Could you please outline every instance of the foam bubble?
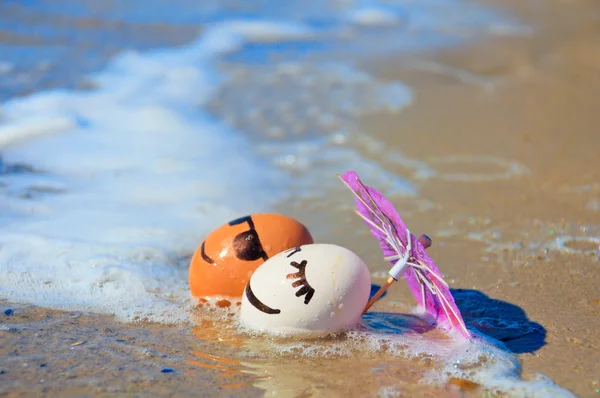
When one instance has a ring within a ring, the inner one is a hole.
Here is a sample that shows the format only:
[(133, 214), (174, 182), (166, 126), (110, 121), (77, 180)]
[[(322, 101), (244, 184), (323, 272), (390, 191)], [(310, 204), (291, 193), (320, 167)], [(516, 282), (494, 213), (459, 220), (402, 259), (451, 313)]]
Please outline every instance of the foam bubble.
[(563, 236), (558, 236), (547, 246), (551, 249), (566, 253), (576, 253), (578, 254), (595, 256), (600, 258), (600, 237), (588, 236), (581, 236), (561, 235)]

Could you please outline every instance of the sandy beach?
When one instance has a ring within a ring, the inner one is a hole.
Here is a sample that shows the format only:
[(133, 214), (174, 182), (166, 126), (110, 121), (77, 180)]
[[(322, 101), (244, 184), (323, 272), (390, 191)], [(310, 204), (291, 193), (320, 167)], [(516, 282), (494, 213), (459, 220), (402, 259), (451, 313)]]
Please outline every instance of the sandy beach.
[[(600, 15), (595, 1), (510, 2), (481, 2), (507, 10), (533, 26), (533, 33), (497, 35), (477, 43), (426, 53), (393, 55), (372, 60), (362, 67), (382, 80), (402, 80), (415, 91), (412, 104), (398, 112), (379, 112), (361, 117), (357, 132), (379, 143), (379, 147), (358, 144), (364, 157), (381, 159), (389, 171), (402, 176), (420, 189), (417, 197), (395, 197), (394, 202), (414, 234), (427, 233), (434, 242), (429, 251), (448, 280), (468, 326), (504, 343), (506, 350), (519, 355), (523, 380), (549, 379), (580, 397), (597, 396), (600, 388), (600, 137), (598, 130), (600, 119)], [(168, 326), (151, 323), (125, 324), (105, 315), (57, 311), (0, 300), (0, 396), (241, 396), (246, 397), (375, 396), (506, 396), (468, 381), (455, 380), (438, 387), (420, 381), (436, 363), (430, 358), (396, 357), (388, 353), (356, 352), (333, 361), (297, 355), (293, 348), (276, 353), (269, 352), (269, 339), (238, 335), (230, 320), (233, 316), (195, 311), (190, 325)], [(352, 203), (332, 174), (323, 196), (281, 205), (278, 210), (304, 221), (318, 241), (335, 243), (351, 248), (368, 263), (375, 283), (381, 284), (387, 268), (376, 242), (367, 238), (369, 232), (349, 208)], [(404, 283), (398, 283), (372, 310), (377, 313), (408, 313), (413, 299)], [(319, 351), (342, 344), (334, 338), (314, 343)], [(391, 149), (404, 155), (400, 162), (385, 157)]]
[[(417, 105), (396, 118), (376, 117), (366, 121), (367, 128), (383, 137), (391, 137), (397, 129), (415, 132), (402, 142), (402, 148), (410, 158), (437, 161), (444, 173), (457, 176), (500, 172), (501, 168), (492, 161), (455, 162), (448, 159), (457, 154), (476, 156), (481, 154), (507, 162), (516, 162), (525, 172), (510, 178), (487, 181), (463, 181), (459, 178), (441, 178), (428, 182), (422, 189), (423, 197), (435, 202), (435, 208), (414, 215), (410, 221), (424, 231), (432, 231), (432, 239), (444, 246), (434, 246), (435, 256), (451, 263), (452, 277), (460, 287), (476, 289), (490, 297), (519, 306), (530, 320), (543, 326), (546, 334), (543, 346), (532, 351), (528, 344), (536, 345), (543, 339), (531, 335), (513, 336), (510, 344), (525, 352), (520, 356), (525, 374), (542, 373), (580, 396), (593, 396), (598, 389), (600, 367), (599, 278), (597, 271), (600, 249), (597, 226), (600, 220), (598, 205), (600, 173), (600, 138), (597, 132), (597, 113), (600, 103), (596, 94), (600, 88), (600, 43), (595, 39), (598, 35), (598, 16), (591, 2), (553, 2), (541, 8), (514, 3), (509, 9), (533, 22), (540, 33), (533, 38), (501, 39), (460, 50), (432, 55), (431, 64), (448, 66), (448, 71), (401, 70), (382, 65), (381, 73), (388, 78), (401, 76), (419, 87)], [(561, 250), (552, 250), (548, 243), (561, 241)], [(448, 238), (441, 232), (454, 230)]]

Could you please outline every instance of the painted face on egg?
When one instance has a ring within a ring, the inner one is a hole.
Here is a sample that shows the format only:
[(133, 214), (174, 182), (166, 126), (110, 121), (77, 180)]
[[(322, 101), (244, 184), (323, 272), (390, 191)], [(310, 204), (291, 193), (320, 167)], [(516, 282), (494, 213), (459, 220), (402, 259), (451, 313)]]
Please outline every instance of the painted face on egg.
[(191, 261), (189, 271), (189, 282), (192, 296), (196, 298), (219, 296), (235, 298), (243, 294), (244, 288), (255, 269), (271, 257), (287, 249), (313, 242), (311, 235), (304, 225), (289, 217), (278, 214), (254, 214), (233, 220), (217, 229), (207, 236), (197, 249)]
[(370, 274), (365, 264), (358, 256), (348, 249), (333, 244), (310, 244), (287, 250), (269, 259), (255, 271), (245, 289), (240, 316), (243, 324), (252, 329), (284, 333), (303, 333), (326, 332), (340, 330), (358, 323), (369, 296), (371, 283)]

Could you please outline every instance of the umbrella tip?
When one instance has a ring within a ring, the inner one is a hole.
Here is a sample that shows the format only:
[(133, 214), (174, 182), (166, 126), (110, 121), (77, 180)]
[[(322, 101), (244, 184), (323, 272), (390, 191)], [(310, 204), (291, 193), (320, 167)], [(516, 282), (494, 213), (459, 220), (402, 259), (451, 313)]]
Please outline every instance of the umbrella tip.
[(425, 249), (429, 248), (432, 244), (432, 240), (427, 235), (423, 234), (419, 237), (418, 241), (422, 244)]

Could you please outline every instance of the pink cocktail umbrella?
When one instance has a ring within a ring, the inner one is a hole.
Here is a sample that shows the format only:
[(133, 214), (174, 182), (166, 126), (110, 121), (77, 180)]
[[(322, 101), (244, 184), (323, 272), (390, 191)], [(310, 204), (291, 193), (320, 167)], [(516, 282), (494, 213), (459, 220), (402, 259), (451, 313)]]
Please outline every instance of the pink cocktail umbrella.
[(373, 188), (365, 186), (354, 171), (349, 171), (340, 177), (356, 197), (356, 212), (366, 223), (370, 228), (371, 232), (379, 242), (384, 254), (384, 258), (393, 264), (388, 280), (371, 299), (365, 309), (365, 313), (370, 307), (392, 283), (404, 276), (414, 297), (422, 308), (435, 319), (437, 326), (447, 331), (456, 330), (467, 339), (471, 337), (447, 284), (434, 262), (425, 251), (428, 239), (418, 239), (412, 235), (391, 203), (383, 195)]

